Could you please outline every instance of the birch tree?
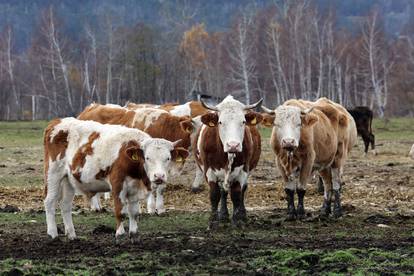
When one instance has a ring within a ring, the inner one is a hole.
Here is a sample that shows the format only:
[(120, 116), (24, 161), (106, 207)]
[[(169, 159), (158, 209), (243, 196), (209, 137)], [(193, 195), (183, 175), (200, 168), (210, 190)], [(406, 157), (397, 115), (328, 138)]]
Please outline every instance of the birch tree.
[(230, 60), (230, 76), (229, 81), (231, 86), (234, 86), (234, 92), (240, 92), (244, 95), (246, 104), (250, 104), (251, 86), (251, 82), (256, 76), (255, 67), (256, 69), (256, 62), (253, 56), (253, 40), (249, 34), (249, 30), (253, 22), (251, 17), (245, 12), (237, 22), (236, 22), (234, 30), (229, 42), (229, 46), (227, 49)]

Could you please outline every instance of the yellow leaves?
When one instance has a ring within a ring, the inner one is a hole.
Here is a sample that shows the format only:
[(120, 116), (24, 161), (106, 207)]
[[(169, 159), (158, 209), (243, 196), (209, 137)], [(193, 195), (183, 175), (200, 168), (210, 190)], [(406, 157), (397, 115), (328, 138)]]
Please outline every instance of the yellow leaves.
[(190, 30), (186, 31), (183, 36), (183, 39), (180, 45), (180, 50), (189, 60), (192, 66), (196, 68), (202, 68), (207, 57), (206, 51), (207, 45), (209, 39), (209, 35), (205, 29), (204, 24), (198, 24), (193, 26)]

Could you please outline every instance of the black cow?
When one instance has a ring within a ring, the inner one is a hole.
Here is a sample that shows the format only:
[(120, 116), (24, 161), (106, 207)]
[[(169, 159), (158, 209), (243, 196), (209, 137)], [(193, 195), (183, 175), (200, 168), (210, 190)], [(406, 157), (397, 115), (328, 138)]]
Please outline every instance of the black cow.
[(355, 121), (357, 129), (358, 135), (361, 136), (364, 142), (365, 148), (364, 152), (367, 154), (370, 143), (373, 151), (375, 150), (375, 137), (372, 132), (372, 127), (373, 113), (368, 107), (364, 106), (358, 106), (351, 109), (347, 109), (348, 111), (353, 117)]

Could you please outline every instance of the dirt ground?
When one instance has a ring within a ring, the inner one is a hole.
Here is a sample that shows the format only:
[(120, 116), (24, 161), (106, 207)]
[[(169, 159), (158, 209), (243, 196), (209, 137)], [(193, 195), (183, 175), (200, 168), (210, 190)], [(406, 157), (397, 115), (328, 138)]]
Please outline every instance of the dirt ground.
[(194, 175), (194, 162), (189, 160), (182, 175), (171, 180), (165, 195), (167, 213), (160, 216), (143, 215), (139, 225), (142, 234), (140, 243), (131, 244), (127, 238), (116, 244), (114, 237), (114, 223), (111, 201), (104, 202), (106, 212), (98, 213), (90, 212), (81, 198), (76, 198), (74, 221), (79, 240), (69, 241), (62, 235), (56, 240), (52, 241), (47, 238), (43, 206), (42, 162), (41, 134), (41, 126), (34, 126), (34, 140), (27, 143), (0, 141), (0, 274), (20, 275), (25, 274), (68, 274), (121, 275), (126, 273), (153, 274), (244, 274), (273, 275), (338, 273), (343, 274), (414, 274), (414, 161), (406, 157), (414, 138), (414, 132), (401, 133), (377, 126), (378, 155), (363, 156), (361, 142), (353, 150), (344, 172), (343, 200), (344, 216), (339, 219), (320, 219), (318, 215), (323, 199), (316, 191), (316, 180), (309, 184), (305, 198), (307, 217), (304, 221), (284, 221), (286, 204), (281, 180), (274, 165), (273, 156), (268, 145), (268, 132), (264, 135), (261, 161), (250, 177), (246, 203), (249, 220), (241, 229), (226, 224), (214, 231), (207, 230), (209, 211), (208, 186), (199, 194), (190, 193), (190, 188)]

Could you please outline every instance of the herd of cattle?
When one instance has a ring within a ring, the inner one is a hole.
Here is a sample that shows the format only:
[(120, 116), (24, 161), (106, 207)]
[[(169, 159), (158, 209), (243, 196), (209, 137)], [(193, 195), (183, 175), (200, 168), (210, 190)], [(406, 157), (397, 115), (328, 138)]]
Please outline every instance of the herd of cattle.
[[(366, 154), (370, 142), (374, 151), (374, 136), (371, 129), (372, 113), (369, 109), (362, 107), (349, 111), (324, 97), (314, 102), (299, 100), (290, 100), (275, 109), (269, 109), (263, 106), (263, 114), (253, 110), (261, 105), (261, 101), (250, 105), (245, 105), (228, 95), (222, 102), (214, 106), (202, 102), (192, 101), (182, 105), (174, 104), (157, 105), (128, 103), (124, 107), (111, 104), (91, 104), (76, 118), (55, 119), (49, 123), (44, 133), (45, 203), (48, 235), (55, 239), (58, 235), (54, 213), (59, 200), (66, 234), (70, 240), (76, 237), (72, 219), (72, 203), (76, 193), (81, 193), (91, 200), (91, 209), (100, 210), (100, 193), (112, 194), (116, 221), (116, 237), (125, 234), (121, 213), (127, 213), (129, 220), (129, 234), (132, 239), (137, 233), (137, 219), (140, 201), (147, 200), (148, 213), (164, 213), (163, 193), (169, 176), (179, 174), (191, 152), (197, 164), (195, 180), (192, 185), (192, 191), (198, 191), (205, 180), (209, 184), (211, 208), (210, 227), (214, 228), (221, 222), (229, 221), (227, 198), (229, 192), (233, 206), (232, 222), (237, 225), (247, 219), (244, 201), (249, 173), (257, 166), (261, 152), (261, 138), (257, 126), (272, 127), (271, 147), (276, 157), (276, 164), (283, 179), (287, 201), (287, 219), (301, 218), (305, 215), (304, 200), (306, 185), (313, 174), (318, 172), (323, 184), (324, 199), (321, 212), (325, 216), (341, 216), (341, 181), (343, 168), (349, 153), (356, 141), (358, 131), (364, 141)], [(298, 199), (295, 207), (295, 191)], [(330, 205), (333, 200), (333, 211)]]

